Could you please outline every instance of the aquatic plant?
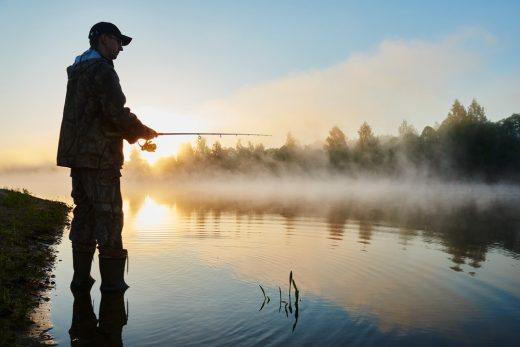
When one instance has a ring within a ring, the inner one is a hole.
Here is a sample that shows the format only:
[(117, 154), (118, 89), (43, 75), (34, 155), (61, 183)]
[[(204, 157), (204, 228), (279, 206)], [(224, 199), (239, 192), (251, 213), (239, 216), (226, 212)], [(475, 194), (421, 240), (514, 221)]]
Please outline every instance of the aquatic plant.
[(264, 298), (264, 300), (259, 310), (259, 311), (262, 310), (265, 304), (270, 302), (270, 300), (269, 296), (267, 296), (262, 286), (260, 284), (259, 286), (263, 294)]
[[(295, 319), (294, 323), (292, 327), (293, 332), (298, 322), (299, 314), (299, 306), (298, 302), (300, 301), (299, 290), (294, 279), (293, 274), (291, 269), (289, 276), (289, 284), (288, 297), (289, 297), (288, 301), (283, 300), (282, 296), (281, 287), (278, 287), (279, 291), (279, 308), (278, 312), (281, 312), (282, 304), (284, 304), (284, 309), (287, 317), (289, 317), (289, 314), (293, 314), (292, 300), (291, 295), (292, 288), (294, 287), (294, 294), (295, 298), (294, 307), (294, 315)], [(264, 306), (270, 302), (270, 298), (266, 293), (263, 287), (259, 284), (261, 290), (263, 295), (263, 302), (259, 310), (260, 312), (264, 307)]]

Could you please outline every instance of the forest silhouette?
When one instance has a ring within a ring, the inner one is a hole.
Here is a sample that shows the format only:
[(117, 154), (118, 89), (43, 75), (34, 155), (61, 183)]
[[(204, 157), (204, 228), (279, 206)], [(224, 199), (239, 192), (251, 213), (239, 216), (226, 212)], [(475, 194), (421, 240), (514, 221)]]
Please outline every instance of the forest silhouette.
[(178, 155), (160, 158), (152, 169), (136, 149), (132, 152), (127, 167), (134, 174), (164, 177), (183, 175), (214, 176), (221, 174), (268, 175), (301, 174), (310, 176), (331, 173), (354, 178), (367, 175), (394, 178), (414, 176), (447, 180), (462, 180), (491, 182), (500, 181), (518, 181), (520, 177), (520, 114), (515, 114), (496, 122), (489, 121), (482, 106), (474, 99), (467, 108), (456, 99), (442, 123), (426, 127), (419, 133), (414, 126), (404, 120), (399, 127), (397, 136), (376, 136), (368, 123), (364, 122), (357, 131), (358, 139), (349, 139), (339, 127), (333, 127), (322, 145), (301, 145), (297, 139), (289, 132), (284, 145), (278, 148), (265, 148), (263, 144), (255, 144), (248, 142), (246, 146), (239, 140), (235, 147), (224, 147), (218, 140), (210, 147), (204, 137), (199, 137), (193, 147), (190, 143), (181, 145)]

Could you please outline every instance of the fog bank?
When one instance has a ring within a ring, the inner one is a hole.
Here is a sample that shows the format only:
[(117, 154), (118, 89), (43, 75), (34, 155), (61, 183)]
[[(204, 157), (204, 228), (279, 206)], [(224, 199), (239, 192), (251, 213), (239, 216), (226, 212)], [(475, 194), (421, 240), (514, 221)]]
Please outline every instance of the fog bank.
[(325, 208), (341, 203), (349, 203), (370, 208), (384, 208), (388, 207), (428, 211), (446, 211), (471, 206), (480, 210), (490, 209), (499, 204), (520, 204), (520, 185), (501, 183), (491, 184), (464, 182), (442, 182), (433, 180), (368, 178), (349, 178), (337, 176), (306, 177), (300, 176), (288, 176), (282, 177), (264, 176), (254, 178), (236, 175), (224, 175), (209, 179), (197, 179), (187, 178), (176, 180), (158, 180), (150, 181), (128, 178), (124, 187), (129, 192), (162, 196), (169, 195), (173, 197), (212, 201), (235, 201), (253, 204), (262, 204), (274, 202), (288, 204), (307, 204), (316, 208)]

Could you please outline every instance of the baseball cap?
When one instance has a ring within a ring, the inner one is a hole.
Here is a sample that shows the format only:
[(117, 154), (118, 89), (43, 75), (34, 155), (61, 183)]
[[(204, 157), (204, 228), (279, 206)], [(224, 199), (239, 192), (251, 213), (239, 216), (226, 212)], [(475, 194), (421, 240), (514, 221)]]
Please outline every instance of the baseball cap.
[(132, 38), (124, 35), (121, 32), (114, 24), (106, 22), (99, 22), (94, 25), (90, 30), (88, 38), (91, 39), (102, 34), (108, 34), (113, 35), (120, 39), (123, 46), (127, 45), (131, 42)]

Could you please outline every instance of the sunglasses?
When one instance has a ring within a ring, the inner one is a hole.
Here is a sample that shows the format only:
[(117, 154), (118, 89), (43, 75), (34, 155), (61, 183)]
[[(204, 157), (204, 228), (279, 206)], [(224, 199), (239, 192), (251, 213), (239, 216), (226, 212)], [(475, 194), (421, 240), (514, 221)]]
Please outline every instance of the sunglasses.
[(119, 38), (113, 35), (109, 35), (111, 34), (107, 35), (112, 39), (116, 40), (121, 47), (122, 45), (122, 40)]

